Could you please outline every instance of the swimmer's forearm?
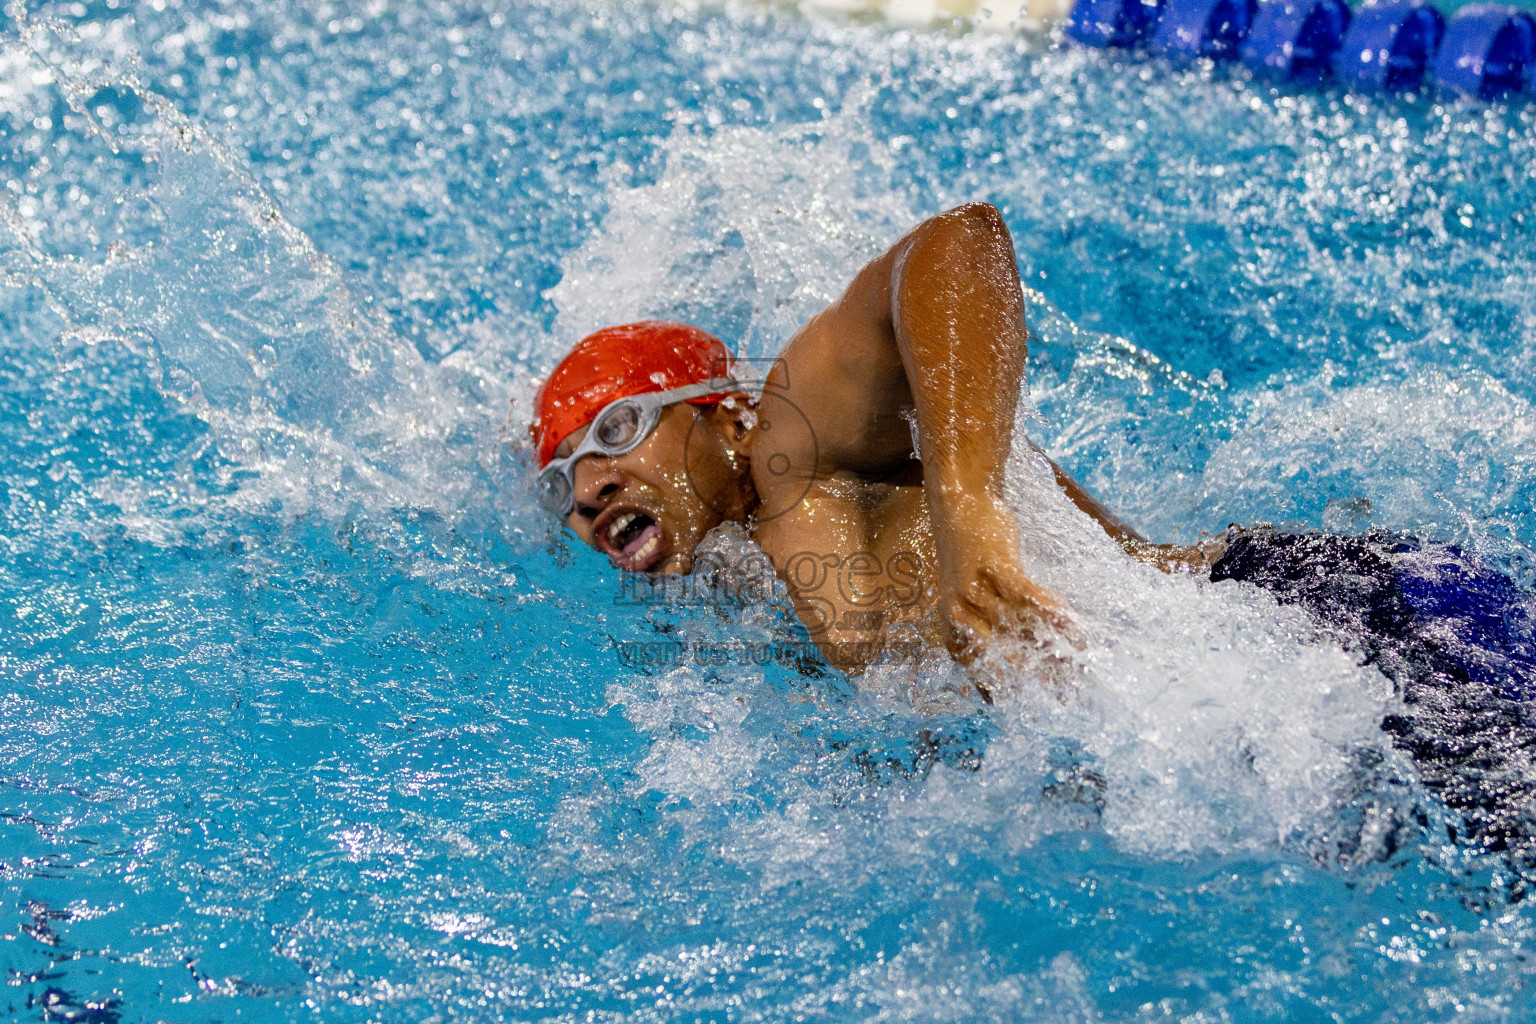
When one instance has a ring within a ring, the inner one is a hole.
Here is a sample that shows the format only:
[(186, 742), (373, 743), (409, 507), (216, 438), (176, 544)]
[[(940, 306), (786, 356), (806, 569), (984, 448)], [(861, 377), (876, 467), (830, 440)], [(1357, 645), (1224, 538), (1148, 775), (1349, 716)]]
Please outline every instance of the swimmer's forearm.
[(892, 277), (891, 296), (894, 332), (912, 390), (918, 421), (925, 482), (936, 527), (942, 534), (950, 518), (966, 519), (974, 505), (1000, 503), (1027, 350), (1022, 290), (1019, 285), (1011, 240), (998, 212), (990, 206), (974, 204), (933, 219), (908, 238), (905, 251), (898, 255)]
[[(917, 411), (925, 487), (936, 536), (942, 547), (972, 542), (976, 531), (1007, 531), (997, 520), (1011, 518), (1003, 499), (1005, 468), (1012, 444), (1016, 406), (1024, 384), (1027, 349), (1024, 303), (1010, 236), (995, 207), (975, 203), (933, 219), (908, 236), (894, 253), (889, 289), (893, 329)], [(1057, 483), (1076, 506), (1099, 523), (1109, 536), (1128, 548), (1147, 543), (1052, 461)]]

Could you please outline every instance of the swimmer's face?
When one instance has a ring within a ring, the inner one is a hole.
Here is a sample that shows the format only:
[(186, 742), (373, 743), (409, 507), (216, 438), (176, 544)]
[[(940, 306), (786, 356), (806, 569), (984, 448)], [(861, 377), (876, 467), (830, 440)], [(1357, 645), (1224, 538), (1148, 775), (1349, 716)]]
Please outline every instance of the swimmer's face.
[[(671, 405), (664, 410), (657, 428), (639, 447), (619, 457), (588, 455), (574, 469), (574, 506), (567, 523), (584, 542), (607, 555), (616, 567), (635, 572), (684, 573), (690, 571), (694, 549), (708, 532), (727, 518), (743, 522), (756, 502), (745, 452), (752, 431), (743, 413), (746, 404), (736, 401), (714, 406)], [(556, 450), (556, 457), (566, 457), (586, 437), (587, 426), (568, 436)]]

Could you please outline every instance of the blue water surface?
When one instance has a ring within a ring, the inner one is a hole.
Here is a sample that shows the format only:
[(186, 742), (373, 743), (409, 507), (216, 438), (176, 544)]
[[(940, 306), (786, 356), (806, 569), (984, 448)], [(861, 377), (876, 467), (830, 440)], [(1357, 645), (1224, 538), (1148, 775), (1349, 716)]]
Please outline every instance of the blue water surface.
[[(743, 655), (804, 639), (779, 604), (652, 602), (540, 515), (531, 498), (523, 433), (536, 379), (597, 324), (652, 315), (689, 318), (766, 357), (860, 265), (922, 216), (977, 198), (1003, 209), (1030, 294), (1032, 436), (1143, 532), (1167, 542), (1258, 520), (1337, 530), (1373, 526), (1452, 543), (1530, 595), (1536, 563), (1536, 109), (1434, 97), (1366, 97), (1252, 81), (1244, 72), (1058, 49), (1049, 34), (907, 29), (750, 4), (188, 2), (9, 3), (0, 30), (0, 831), (7, 1013), (25, 1020), (1407, 1021), (1532, 1019), (1533, 926), (1519, 858), (1472, 843), (1377, 725), (1398, 699), (1377, 672), (1256, 591), (1064, 565), (1052, 585), (1123, 600), (1076, 683), (1020, 671), (995, 708), (961, 698), (941, 657), (854, 685), (813, 658)], [(680, 643), (714, 654), (680, 666), (635, 664), (632, 644)], [(1525, 808), (1536, 766), (1519, 753), (1491, 786)]]

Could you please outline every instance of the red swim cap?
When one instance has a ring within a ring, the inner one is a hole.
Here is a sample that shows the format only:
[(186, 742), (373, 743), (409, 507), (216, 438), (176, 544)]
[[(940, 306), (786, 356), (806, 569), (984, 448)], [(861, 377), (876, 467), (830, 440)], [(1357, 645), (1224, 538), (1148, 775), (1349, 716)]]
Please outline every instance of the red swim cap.
[[(530, 426), (541, 467), (548, 465), (561, 441), (591, 421), (610, 402), (633, 395), (663, 391), (730, 375), (733, 356), (721, 340), (694, 326), (675, 322), (647, 321), (605, 328), (581, 339), (555, 368), (536, 396), (535, 418)], [(719, 401), (720, 396), (713, 395), (687, 400), (697, 405)]]

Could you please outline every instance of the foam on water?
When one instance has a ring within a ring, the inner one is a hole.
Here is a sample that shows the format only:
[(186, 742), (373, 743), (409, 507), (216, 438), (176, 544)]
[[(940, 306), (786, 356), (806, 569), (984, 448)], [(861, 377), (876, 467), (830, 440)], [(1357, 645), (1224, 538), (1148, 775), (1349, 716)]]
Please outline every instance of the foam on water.
[[(782, 599), (639, 604), (603, 560), (563, 539), (531, 502), (523, 432), (536, 379), (591, 325), (648, 315), (692, 318), (765, 358), (861, 264), (927, 212), (983, 197), (1005, 208), (1030, 290), (1032, 385), (1019, 414), (1031, 437), (1159, 541), (1261, 518), (1321, 525), (1330, 499), (1370, 498), (1376, 525), (1457, 540), (1512, 565), (1534, 540), (1529, 229), (1530, 112), (1293, 94), (1196, 70), (1157, 80), (1014, 36), (910, 33), (763, 13), (550, 3), (500, 13), (452, 3), (350, 12), (322, 5), (179, 7), (129, 17), (52, 6), (14, 14), (0, 38), (7, 194), (2, 203), (5, 566), (4, 872), (19, 932), (6, 951), (19, 1012), (147, 1018), (355, 1018), (1076, 1020), (1293, 1016), (1504, 1019), (1528, 1012), (1529, 913), (1504, 897), (1510, 864), (1444, 840), (1446, 813), (1378, 727), (1398, 698), (1308, 616), (1240, 583), (1202, 583), (1132, 563), (1068, 505), (1020, 437), (1009, 474), (1029, 568), (1073, 609), (1082, 646), (999, 647), (984, 666), (999, 700), (983, 708), (945, 657), (878, 667), (857, 688), (811, 658), (738, 657), (806, 639)], [(663, 640), (726, 656), (637, 671), (619, 645)], [(751, 541), (724, 529), (709, 541), (733, 566), (753, 563)]]
[[(919, 219), (898, 193), (872, 176), (890, 179), (895, 156), (850, 115), (828, 121), (769, 129), (736, 127), (703, 134), (688, 125), (674, 131), (661, 148), (659, 181), (637, 188), (613, 188), (603, 227), (563, 261), (561, 282), (546, 294), (559, 310), (553, 334), (571, 344), (595, 323), (620, 322), (637, 314), (687, 319), (738, 341), (745, 356), (772, 356), (804, 321), (835, 298), (853, 273)], [(846, 169), (857, 162), (868, 176), (852, 177)]]

